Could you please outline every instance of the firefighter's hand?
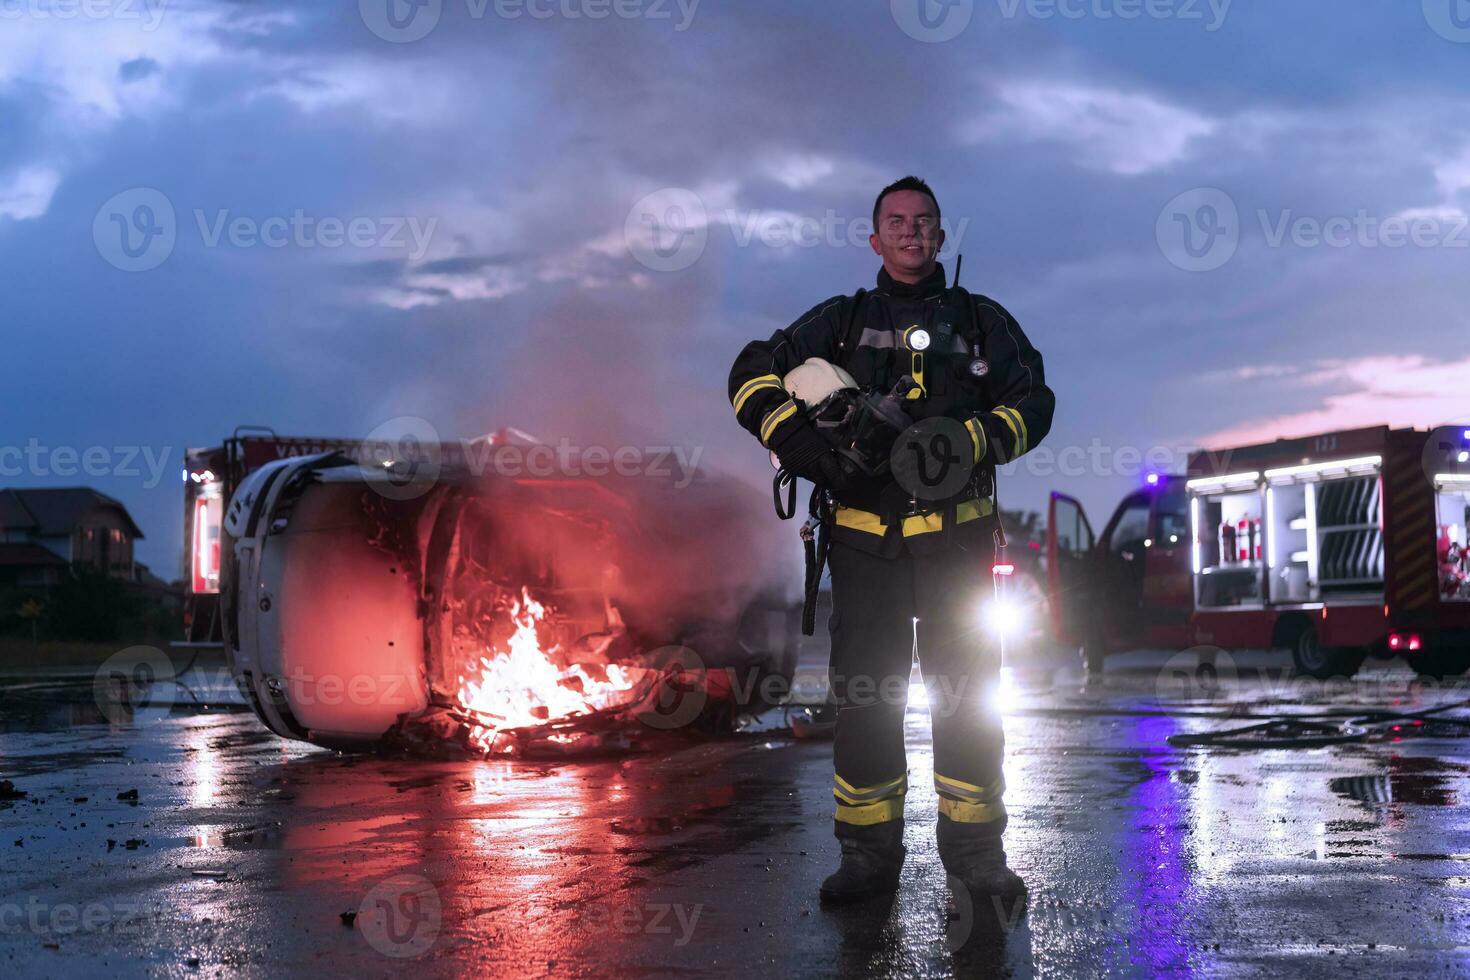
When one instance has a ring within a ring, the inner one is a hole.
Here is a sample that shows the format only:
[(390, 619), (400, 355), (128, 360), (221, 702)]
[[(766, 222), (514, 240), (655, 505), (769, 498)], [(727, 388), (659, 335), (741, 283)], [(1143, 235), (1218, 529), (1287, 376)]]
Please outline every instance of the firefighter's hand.
[(795, 476), (811, 481), (819, 486), (836, 489), (831, 480), (844, 478), (840, 464), (832, 447), (806, 418), (800, 417), (784, 427), (786, 431), (771, 445), (780, 462), (782, 470)]

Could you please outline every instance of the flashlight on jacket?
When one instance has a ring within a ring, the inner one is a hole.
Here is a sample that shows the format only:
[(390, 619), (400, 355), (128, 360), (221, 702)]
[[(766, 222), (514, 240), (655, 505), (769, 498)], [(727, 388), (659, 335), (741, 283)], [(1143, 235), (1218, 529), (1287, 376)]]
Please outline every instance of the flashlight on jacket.
[(915, 324), (904, 330), (901, 335), (902, 344), (910, 353), (910, 367), (909, 376), (913, 378), (915, 385), (905, 397), (910, 400), (918, 400), (927, 394), (924, 375), (925, 365), (925, 353), (932, 345), (932, 335), (923, 325)]

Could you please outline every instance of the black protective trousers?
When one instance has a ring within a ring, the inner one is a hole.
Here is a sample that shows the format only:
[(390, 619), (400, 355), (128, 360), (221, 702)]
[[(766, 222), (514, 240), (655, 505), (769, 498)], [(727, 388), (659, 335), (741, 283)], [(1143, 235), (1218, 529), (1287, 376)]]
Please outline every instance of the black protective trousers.
[(964, 550), (957, 545), (927, 553), (885, 559), (834, 541), (829, 554), (833, 602), (829, 682), (838, 708), (834, 752), (837, 837), (888, 840), (901, 833), (907, 778), (904, 725), (910, 671), (916, 649), (929, 698), (940, 843), (961, 837), (999, 836), (1005, 828), (1002, 726), (992, 698), (999, 681), (999, 645), (982, 621), (983, 611), (994, 595), (991, 567), (994, 551), (987, 545)]

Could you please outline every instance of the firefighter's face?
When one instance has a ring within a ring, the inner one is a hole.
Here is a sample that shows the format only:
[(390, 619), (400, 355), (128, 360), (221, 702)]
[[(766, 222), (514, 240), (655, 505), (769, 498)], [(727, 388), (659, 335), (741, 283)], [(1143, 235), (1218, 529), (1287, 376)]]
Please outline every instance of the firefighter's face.
[(933, 270), (937, 254), (945, 240), (934, 201), (927, 195), (919, 191), (905, 190), (888, 194), (882, 202), (875, 231), (869, 240), (874, 252), (882, 257), (884, 266), (892, 277), (900, 281), (915, 282), (922, 280)]

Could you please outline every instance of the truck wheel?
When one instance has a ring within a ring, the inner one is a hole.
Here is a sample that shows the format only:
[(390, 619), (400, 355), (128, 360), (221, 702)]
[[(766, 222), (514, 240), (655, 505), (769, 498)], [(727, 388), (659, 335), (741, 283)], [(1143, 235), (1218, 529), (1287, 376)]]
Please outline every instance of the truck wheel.
[(1470, 666), (1470, 651), (1459, 649), (1440, 649), (1407, 655), (1409, 666), (1420, 676), (1436, 680), (1456, 676), (1465, 672)]
[(1298, 634), (1292, 650), (1295, 668), (1298, 673), (1324, 680), (1335, 677), (1351, 677), (1357, 672), (1365, 658), (1364, 652), (1349, 648), (1330, 648), (1322, 646), (1315, 626), (1308, 626)]

